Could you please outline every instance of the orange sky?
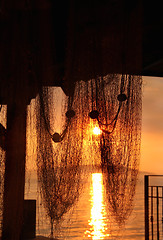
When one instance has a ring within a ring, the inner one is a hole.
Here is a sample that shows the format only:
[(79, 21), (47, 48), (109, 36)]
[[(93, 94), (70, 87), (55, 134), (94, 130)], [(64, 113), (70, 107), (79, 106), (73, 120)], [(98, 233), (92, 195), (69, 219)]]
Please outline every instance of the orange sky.
[(163, 78), (149, 77), (143, 77), (143, 98), (142, 133), (141, 157), (140, 166), (140, 170), (149, 171), (158, 174), (163, 174)]
[[(142, 134), (141, 151), (140, 170), (154, 173), (159, 174), (163, 174), (163, 78), (149, 77), (143, 77), (143, 102), (142, 125)], [(59, 95), (61, 95), (61, 91), (57, 91)], [(56, 110), (60, 113), (60, 108)], [(57, 96), (58, 99), (58, 94)], [(58, 127), (58, 122), (57, 125)]]

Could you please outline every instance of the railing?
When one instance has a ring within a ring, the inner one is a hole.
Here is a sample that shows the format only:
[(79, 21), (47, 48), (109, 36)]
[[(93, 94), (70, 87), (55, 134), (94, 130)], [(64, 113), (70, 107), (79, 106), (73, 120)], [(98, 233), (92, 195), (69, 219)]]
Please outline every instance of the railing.
[(163, 175), (145, 175), (145, 180), (144, 178), (145, 186), (145, 240), (163, 240)]

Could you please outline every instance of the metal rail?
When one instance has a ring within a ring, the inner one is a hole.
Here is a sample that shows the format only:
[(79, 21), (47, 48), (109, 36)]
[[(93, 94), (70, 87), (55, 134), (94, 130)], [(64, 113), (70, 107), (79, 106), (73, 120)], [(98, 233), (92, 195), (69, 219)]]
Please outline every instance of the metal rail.
[[(146, 175), (144, 176), (145, 202), (145, 240), (158, 240), (163, 239), (163, 175)], [(157, 183), (159, 179), (159, 185), (155, 185), (154, 182), (154, 176), (157, 180)], [(162, 185), (160, 183), (161, 181)]]

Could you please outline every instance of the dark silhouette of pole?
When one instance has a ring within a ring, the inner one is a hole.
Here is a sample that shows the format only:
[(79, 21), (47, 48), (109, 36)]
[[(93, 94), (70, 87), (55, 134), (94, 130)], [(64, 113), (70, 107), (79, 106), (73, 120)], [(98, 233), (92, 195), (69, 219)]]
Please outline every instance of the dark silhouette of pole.
[(151, 228), (152, 240), (154, 239), (154, 226), (153, 222), (154, 220), (153, 207), (153, 185), (151, 188)]
[(24, 192), (25, 180), (25, 167), (26, 145), (26, 104), (20, 104), (18, 105), (15, 103), (7, 105), (7, 128), (6, 151), (5, 173), (4, 186), (4, 191), (3, 214), (2, 239), (3, 240), (20, 240), (20, 237), (23, 219)]
[(149, 193), (148, 189), (149, 183), (149, 176), (145, 175), (144, 177), (145, 187), (145, 240), (149, 240), (149, 197), (148, 199)]
[(157, 240), (159, 240), (159, 189), (157, 185), (156, 190), (157, 188)]

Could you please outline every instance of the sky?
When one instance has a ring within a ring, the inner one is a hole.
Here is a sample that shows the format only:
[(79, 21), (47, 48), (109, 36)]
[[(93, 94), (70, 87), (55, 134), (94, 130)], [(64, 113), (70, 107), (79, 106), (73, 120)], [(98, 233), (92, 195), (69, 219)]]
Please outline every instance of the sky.
[(142, 128), (141, 149), (140, 170), (156, 174), (163, 174), (163, 78), (153, 77), (143, 77), (143, 86), (142, 109)]
[[(141, 149), (140, 170), (143, 171), (150, 172), (156, 174), (163, 174), (163, 78), (153, 77), (143, 77), (143, 86), (142, 90), (143, 94), (142, 99), (142, 128)], [(57, 100), (60, 94), (61, 96), (61, 88), (56, 97)], [(55, 112), (60, 112), (58, 108)], [(57, 90), (58, 92), (58, 87)]]
[[(152, 173), (157, 174), (163, 174), (163, 78), (149, 77), (143, 77), (143, 86), (142, 93), (143, 91), (142, 102), (142, 128), (141, 149), (140, 170), (143, 171)], [(58, 93), (55, 92), (55, 98), (58, 99), (61, 95), (62, 90), (57, 88)], [(60, 109), (55, 110), (60, 116)], [(57, 127), (59, 124), (57, 121)]]
[(145, 171), (146, 171), (157, 174), (163, 174), (163, 78), (149, 77), (143, 77), (143, 93), (142, 126), (142, 134), (141, 149), (140, 170)]

